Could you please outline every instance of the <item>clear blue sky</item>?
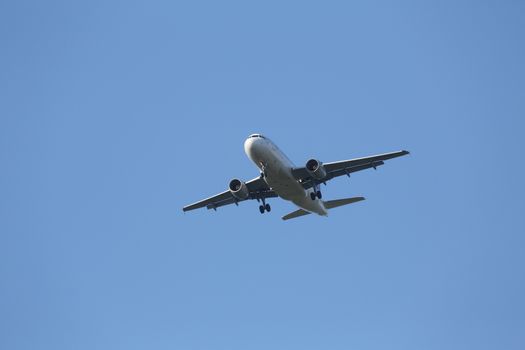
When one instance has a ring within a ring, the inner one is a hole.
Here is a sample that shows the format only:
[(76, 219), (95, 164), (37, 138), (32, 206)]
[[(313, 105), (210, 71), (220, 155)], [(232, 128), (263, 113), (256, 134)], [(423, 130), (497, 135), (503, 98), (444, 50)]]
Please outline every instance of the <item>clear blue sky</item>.
[[(2, 1), (0, 7), (0, 349), (523, 349), (525, 345), (525, 220), (524, 215), (525, 5), (523, 1), (408, 1), (319, 2), (89, 1)], [(261, 216), (254, 201), (214, 211), (181, 212), (181, 206), (224, 190), (231, 178), (251, 179), (258, 171), (243, 153), (244, 138), (255, 131), (269, 135), (297, 165), (312, 157), (328, 162), (407, 148), (412, 155), (390, 161), (383, 167), (332, 181), (323, 191), (326, 199), (363, 195), (365, 202), (333, 210), (329, 218), (307, 217), (284, 223), (279, 218), (295, 208), (289, 203), (272, 199), (273, 212)]]

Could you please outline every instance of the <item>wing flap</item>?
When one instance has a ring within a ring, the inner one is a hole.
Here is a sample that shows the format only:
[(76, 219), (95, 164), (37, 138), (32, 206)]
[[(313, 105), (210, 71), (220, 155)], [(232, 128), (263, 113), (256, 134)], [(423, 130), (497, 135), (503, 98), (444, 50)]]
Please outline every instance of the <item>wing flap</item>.
[(271, 189), (263, 178), (257, 177), (245, 183), (249, 191), (249, 197), (245, 199), (238, 199), (233, 196), (229, 190), (227, 190), (218, 194), (187, 206), (183, 207), (184, 212), (205, 207), (208, 209), (214, 209), (231, 204), (238, 203), (248, 199), (269, 198), (277, 197), (277, 194)]
[[(351, 173), (371, 168), (375, 168), (384, 164), (382, 160), (368, 164), (366, 164), (338, 170), (328, 173), (326, 177), (322, 180), (315, 180), (316, 184), (322, 183), (326, 181), (330, 180), (336, 177), (344, 175), (350, 175)], [(314, 180), (310, 178), (302, 183), (304, 188), (307, 189), (313, 187)]]
[(380, 161), (383, 161), (397, 157), (403, 156), (409, 154), (409, 152), (405, 150), (393, 152), (372, 156), (347, 160), (328, 163), (323, 164), (327, 172), (330, 172), (342, 169), (347, 168), (364, 165)]
[(213, 203), (217, 203), (228, 200), (233, 198), (230, 191), (229, 192), (228, 190), (221, 193), (211, 197), (205, 199), (187, 206), (183, 207), (184, 212), (200, 208), (205, 207)]
[[(324, 182), (338, 176), (345, 175), (355, 172), (370, 168), (375, 168), (384, 164), (384, 161), (393, 158), (403, 156), (410, 153), (407, 151), (404, 150), (372, 156), (328, 163), (324, 163), (323, 165), (327, 173), (325, 179), (315, 180), (319, 183)], [(305, 167), (301, 167), (292, 169), (292, 175), (298, 180), (303, 182), (305, 188), (312, 187), (311, 177)]]
[[(207, 205), (206, 206), (207, 209), (214, 209), (214, 210), (220, 207), (235, 203), (236, 203), (236, 199), (232, 196), (231, 198), (218, 202), (214, 202)], [(237, 202), (238, 204), (238, 201)]]

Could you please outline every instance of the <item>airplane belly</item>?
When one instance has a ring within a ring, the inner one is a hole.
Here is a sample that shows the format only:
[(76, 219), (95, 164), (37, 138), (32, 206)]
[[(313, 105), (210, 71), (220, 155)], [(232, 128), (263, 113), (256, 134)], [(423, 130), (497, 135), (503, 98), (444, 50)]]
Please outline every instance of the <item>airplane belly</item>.
[(267, 172), (266, 181), (271, 188), (282, 198), (288, 200), (292, 200), (295, 198), (304, 196), (304, 190), (301, 184), (296, 181), (286, 169), (279, 167), (270, 167)]
[(312, 200), (309, 195), (309, 191), (305, 191), (301, 184), (300, 184), (293, 178), (289, 178), (281, 174), (284, 177), (274, 176), (267, 176), (267, 182), (278, 195), (282, 198), (290, 201), (304, 210), (321, 215), (327, 215), (327, 211), (322, 201), (318, 199)]
[(312, 200), (301, 184), (293, 177), (291, 170), (293, 164), (281, 153), (275, 147), (261, 148), (259, 152), (252, 152), (253, 161), (265, 172), (265, 181), (278, 196), (284, 199), (292, 202), (307, 211), (321, 215), (325, 215), (328, 213), (319, 199)]
[(321, 200), (317, 199), (313, 200), (307, 196), (306, 197), (298, 198), (292, 200), (294, 204), (295, 204), (301, 208), (310, 212), (319, 214), (320, 215), (326, 216), (328, 213)]

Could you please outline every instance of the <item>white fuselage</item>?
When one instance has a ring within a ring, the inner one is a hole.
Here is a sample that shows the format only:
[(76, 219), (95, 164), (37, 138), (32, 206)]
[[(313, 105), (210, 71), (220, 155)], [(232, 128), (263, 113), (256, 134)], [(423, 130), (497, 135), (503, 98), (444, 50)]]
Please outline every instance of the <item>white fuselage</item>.
[(309, 212), (315, 213), (326, 216), (328, 213), (323, 203), (320, 199), (316, 198), (312, 201), (310, 194), (314, 189), (305, 190), (302, 185), (296, 180), (292, 174), (292, 169), (294, 165), (284, 153), (269, 139), (259, 135), (249, 137), (244, 144), (244, 148), (247, 155), (265, 175), (264, 179), (267, 183), (278, 196), (284, 199), (292, 202), (299, 207)]

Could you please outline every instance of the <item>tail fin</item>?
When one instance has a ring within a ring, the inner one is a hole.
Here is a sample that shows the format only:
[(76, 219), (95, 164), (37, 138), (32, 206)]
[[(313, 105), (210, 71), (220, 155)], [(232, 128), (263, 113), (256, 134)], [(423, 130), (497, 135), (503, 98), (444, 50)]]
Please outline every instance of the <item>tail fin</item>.
[(348, 198), (335, 200), (327, 201), (323, 202), (326, 209), (330, 209), (361, 201), (366, 199), (363, 197), (351, 197), (353, 198)]

